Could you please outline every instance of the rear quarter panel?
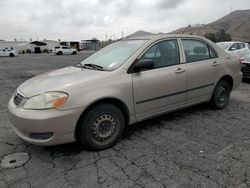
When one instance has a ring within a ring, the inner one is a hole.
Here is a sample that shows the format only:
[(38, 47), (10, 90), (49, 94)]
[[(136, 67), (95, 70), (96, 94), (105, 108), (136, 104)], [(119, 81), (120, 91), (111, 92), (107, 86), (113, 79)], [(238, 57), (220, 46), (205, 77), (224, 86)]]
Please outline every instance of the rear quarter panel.
[(239, 58), (238, 58), (234, 56), (230, 56), (225, 59), (226, 63), (225, 61), (226, 70), (227, 74), (231, 76), (233, 79), (233, 88), (231, 89), (236, 89), (239, 85), (241, 81), (241, 69), (239, 61)]
[(225, 56), (221, 58), (222, 62), (223, 62), (222, 67), (223, 72), (222, 76), (228, 75), (232, 77), (233, 81), (233, 88), (231, 89), (236, 89), (239, 85), (241, 81), (241, 71), (240, 67), (239, 58), (236, 58), (238, 57), (232, 55), (226, 54)]
[(207, 40), (214, 48), (217, 52), (219, 56), (221, 67), (221, 74), (218, 79), (217, 82), (224, 76), (227, 75), (231, 76), (233, 80), (233, 88), (231, 89), (234, 89), (238, 87), (241, 81), (241, 69), (240, 67), (239, 58), (226, 52), (218, 46), (212, 42), (208, 40)]

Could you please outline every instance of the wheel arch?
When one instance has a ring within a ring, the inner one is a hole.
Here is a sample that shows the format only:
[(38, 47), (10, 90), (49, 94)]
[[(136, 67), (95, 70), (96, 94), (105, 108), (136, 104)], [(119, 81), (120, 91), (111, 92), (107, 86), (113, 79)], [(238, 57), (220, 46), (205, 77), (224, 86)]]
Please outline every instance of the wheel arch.
[(127, 106), (124, 102), (119, 99), (115, 98), (105, 98), (98, 100), (88, 105), (88, 106), (82, 113), (77, 122), (75, 130), (75, 137), (77, 141), (79, 139), (80, 127), (81, 122), (90, 110), (97, 106), (101, 104), (111, 104), (115, 106), (119, 109), (120, 109), (122, 113), (124, 116), (125, 122), (125, 126), (127, 126), (128, 125), (130, 120), (129, 117), (129, 110)]
[(222, 80), (227, 81), (229, 83), (230, 87), (231, 91), (232, 90), (234, 85), (232, 84), (234, 84), (232, 76), (228, 75), (223, 75), (225, 76), (221, 77), (217, 83)]

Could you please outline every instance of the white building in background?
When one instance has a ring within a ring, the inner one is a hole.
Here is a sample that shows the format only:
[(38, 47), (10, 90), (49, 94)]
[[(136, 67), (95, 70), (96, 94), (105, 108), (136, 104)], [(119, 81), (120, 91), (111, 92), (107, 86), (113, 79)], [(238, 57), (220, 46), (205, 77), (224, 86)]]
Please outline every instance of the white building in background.
[(43, 40), (42, 42), (46, 43), (47, 45), (46, 44), (46, 49), (51, 50), (53, 50), (55, 47), (56, 46), (60, 45), (60, 42), (53, 40)]
[(0, 46), (1, 50), (3, 48), (12, 48), (17, 51), (19, 49), (25, 46), (30, 42), (26, 41), (0, 41)]
[[(3, 48), (13, 48), (15, 51), (20, 52), (26, 52), (27, 50), (31, 52), (35, 52), (35, 48), (40, 48), (41, 51), (48, 50), (48, 51), (52, 51), (55, 47), (56, 46), (60, 45), (60, 42), (52, 40), (44, 40), (42, 41), (31, 41), (33, 42), (25, 41), (0, 41), (0, 49)], [(39, 43), (44, 43), (44, 45), (39, 45)]]

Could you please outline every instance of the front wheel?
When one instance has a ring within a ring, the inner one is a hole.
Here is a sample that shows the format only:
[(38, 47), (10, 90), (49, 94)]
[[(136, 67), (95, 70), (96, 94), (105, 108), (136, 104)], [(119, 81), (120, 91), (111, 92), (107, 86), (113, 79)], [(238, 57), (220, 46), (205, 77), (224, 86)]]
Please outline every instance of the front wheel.
[(214, 90), (213, 93), (212, 97), (210, 102), (213, 108), (218, 109), (222, 109), (226, 107), (228, 103), (230, 97), (231, 89), (231, 88), (228, 82), (224, 80), (220, 80), (222, 81), (219, 81)]
[(10, 57), (14, 57), (15, 55), (12, 53), (9, 54)]
[(77, 53), (78, 52), (74, 51), (73, 50), (72, 55), (76, 55)]
[(125, 122), (124, 117), (122, 113), (116, 106), (109, 104), (101, 104), (91, 109), (80, 123), (80, 131), (79, 138), (78, 138), (83, 145), (88, 149), (93, 150), (101, 150), (109, 147), (113, 145), (121, 136), (124, 130), (125, 126)]

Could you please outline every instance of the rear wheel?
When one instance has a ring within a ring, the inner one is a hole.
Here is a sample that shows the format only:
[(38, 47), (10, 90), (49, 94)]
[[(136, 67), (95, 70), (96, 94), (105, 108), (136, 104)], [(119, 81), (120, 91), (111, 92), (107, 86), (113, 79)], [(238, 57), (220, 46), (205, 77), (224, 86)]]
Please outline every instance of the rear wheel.
[(83, 145), (88, 149), (93, 150), (101, 150), (111, 146), (120, 138), (124, 130), (125, 124), (125, 122), (124, 117), (122, 113), (116, 106), (109, 104), (102, 104), (95, 107), (89, 111), (85, 117), (80, 123), (80, 131), (79, 138), (78, 138)]
[(214, 90), (213, 93), (212, 97), (210, 102), (213, 108), (217, 109), (221, 109), (225, 108), (228, 103), (228, 101), (230, 97), (231, 88), (228, 82), (224, 80), (220, 80), (222, 81), (219, 81)]
[(12, 53), (9, 54), (10, 57), (14, 57), (14, 54)]
[(73, 50), (72, 55), (76, 55), (77, 53), (78, 52), (74, 51)]
[(60, 51), (56, 54), (58, 55), (62, 55), (63, 54), (62, 51)]

